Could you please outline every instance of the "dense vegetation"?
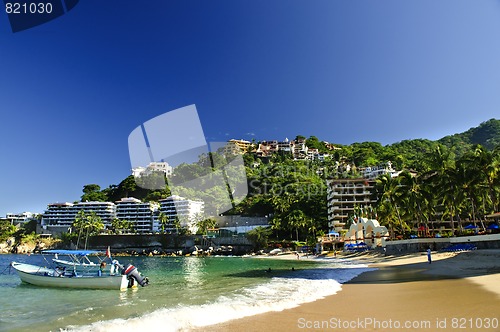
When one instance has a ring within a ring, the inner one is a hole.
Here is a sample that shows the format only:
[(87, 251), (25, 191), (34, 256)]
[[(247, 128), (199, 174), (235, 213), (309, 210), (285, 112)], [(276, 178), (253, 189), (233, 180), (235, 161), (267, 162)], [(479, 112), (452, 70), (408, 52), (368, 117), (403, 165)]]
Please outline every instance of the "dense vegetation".
[[(463, 220), (468, 220), (479, 223), (484, 230), (485, 216), (499, 211), (500, 193), (500, 146), (491, 151), (478, 144), (458, 158), (454, 158), (450, 150), (443, 146), (438, 147), (423, 160), (423, 167), (415, 177), (408, 172), (404, 172), (396, 178), (385, 175), (379, 177), (376, 182), (376, 192), (378, 200), (376, 211), (379, 220), (400, 234), (407, 232), (416, 225), (428, 230), (430, 221), (438, 221), (438, 227), (445, 222), (452, 228), (451, 233), (455, 234), (463, 231)], [(455, 229), (455, 224), (458, 220), (459, 229)]]
[(482, 123), (477, 127), (472, 128), (463, 133), (451, 135), (438, 140), (438, 142), (450, 148), (456, 155), (462, 155), (465, 151), (470, 150), (471, 146), (479, 144), (491, 151), (500, 144), (500, 120), (492, 119)]
[[(307, 147), (318, 149), (320, 153), (327, 153), (331, 156), (324, 161), (294, 160), (290, 154), (276, 153), (269, 158), (259, 159), (252, 152), (244, 155), (249, 194), (238, 206), (224, 213), (269, 217), (276, 237), (301, 240), (312, 239), (327, 230), (326, 178), (360, 177), (359, 167), (379, 165), (391, 161), (394, 168), (416, 171), (418, 175), (414, 178), (407, 171), (395, 180), (385, 176), (377, 180), (378, 205), (375, 210), (381, 222), (400, 233), (407, 231), (413, 223), (426, 223), (437, 215), (450, 220), (461, 220), (465, 218), (480, 220), (487, 214), (498, 210), (498, 149), (493, 150), (500, 143), (500, 121), (492, 119), (464, 133), (445, 137), (437, 142), (424, 139), (407, 140), (385, 146), (375, 142), (365, 142), (342, 146), (323, 143), (315, 135), (308, 138), (298, 135), (295, 140), (306, 140)], [(157, 201), (172, 194), (168, 184), (179, 183), (206, 176), (209, 184), (213, 172), (226, 164), (229, 157), (218, 154), (201, 155), (197, 163), (183, 164), (175, 169), (173, 178), (167, 179), (158, 173), (141, 179), (139, 185), (133, 176), (129, 176), (117, 185), (112, 185), (103, 190), (96, 184), (85, 185), (83, 190), (82, 201), (116, 201), (124, 197), (135, 197), (145, 201)], [(221, 202), (228, 193), (220, 190), (200, 192), (176, 186), (176, 193), (213, 202)], [(213, 219), (199, 220), (203, 230), (214, 223)], [(160, 189), (143, 189), (154, 187), (155, 183), (167, 183)]]

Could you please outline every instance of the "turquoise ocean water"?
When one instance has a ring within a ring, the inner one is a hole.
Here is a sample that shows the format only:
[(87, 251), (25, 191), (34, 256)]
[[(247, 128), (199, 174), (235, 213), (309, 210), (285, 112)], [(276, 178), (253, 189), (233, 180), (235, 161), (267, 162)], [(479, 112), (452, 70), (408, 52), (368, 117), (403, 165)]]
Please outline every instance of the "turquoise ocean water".
[[(150, 285), (136, 290), (119, 291), (109, 290), (81, 290), (42, 288), (21, 283), (15, 271), (8, 267), (11, 261), (48, 265), (41, 255), (0, 255), (0, 331), (134, 331), (143, 330), (180, 331), (270, 311), (279, 311), (334, 294), (340, 290), (341, 284), (369, 269), (365, 266), (338, 259), (331, 259), (322, 261), (304, 260), (288, 260), (261, 258), (226, 257), (118, 257), (122, 264), (133, 263), (143, 275), (150, 279)], [(270, 267), (272, 272), (266, 272)]]

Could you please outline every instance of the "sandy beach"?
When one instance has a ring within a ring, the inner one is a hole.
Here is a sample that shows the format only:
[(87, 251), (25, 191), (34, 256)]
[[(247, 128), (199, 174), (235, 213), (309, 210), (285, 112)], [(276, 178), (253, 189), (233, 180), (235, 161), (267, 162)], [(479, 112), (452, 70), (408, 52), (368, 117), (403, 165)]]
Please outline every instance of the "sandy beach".
[(382, 331), (401, 330), (424, 331), (500, 331), (500, 250), (477, 250), (463, 253), (432, 253), (433, 263), (429, 264), (424, 253), (411, 254), (397, 257), (370, 254), (351, 256), (351, 258), (366, 263), (378, 270), (363, 273), (342, 286), (342, 290), (336, 294), (314, 302), (304, 304), (295, 308), (248, 317), (212, 326), (204, 327), (198, 331), (337, 331)]

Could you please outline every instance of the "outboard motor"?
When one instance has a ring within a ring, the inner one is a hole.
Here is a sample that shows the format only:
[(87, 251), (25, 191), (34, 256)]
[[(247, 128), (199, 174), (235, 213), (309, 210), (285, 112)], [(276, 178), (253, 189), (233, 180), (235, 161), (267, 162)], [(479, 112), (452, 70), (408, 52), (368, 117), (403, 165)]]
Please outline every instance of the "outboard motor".
[(130, 282), (129, 283), (129, 288), (133, 286), (134, 280), (140, 285), (144, 287), (148, 285), (149, 281), (147, 277), (143, 277), (138, 271), (136, 267), (130, 264), (127, 264), (124, 269), (122, 273), (122, 274), (126, 275)]

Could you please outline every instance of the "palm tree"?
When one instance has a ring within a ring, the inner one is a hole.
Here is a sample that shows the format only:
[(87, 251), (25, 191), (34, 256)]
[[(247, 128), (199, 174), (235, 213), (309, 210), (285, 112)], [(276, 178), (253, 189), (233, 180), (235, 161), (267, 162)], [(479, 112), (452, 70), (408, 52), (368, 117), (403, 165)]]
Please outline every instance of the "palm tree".
[(395, 229), (399, 228), (401, 232), (407, 227), (406, 223), (403, 221), (400, 212), (400, 205), (402, 200), (401, 198), (400, 183), (398, 178), (392, 178), (390, 174), (385, 174), (380, 176), (376, 180), (375, 189), (375, 193), (377, 196), (377, 210), (382, 224), (386, 224), (391, 231), (391, 237), (394, 237)]
[(455, 234), (455, 225), (454, 216), (457, 216), (457, 220), (461, 209), (462, 203), (464, 200), (464, 191), (459, 190), (458, 179), (458, 173), (455, 167), (450, 167), (445, 169), (441, 176), (435, 180), (435, 186), (437, 193), (441, 198), (440, 203), (444, 205), (444, 212), (443, 216), (449, 215), (452, 231), (452, 233)]
[(116, 218), (114, 218), (111, 223), (112, 228), (114, 233), (117, 234), (121, 232), (122, 231), (129, 231), (133, 229), (133, 223), (127, 220), (123, 220)]
[(268, 239), (271, 234), (272, 230), (270, 228), (266, 227), (258, 227), (246, 233), (246, 237), (254, 244), (254, 251), (255, 251), (259, 249), (267, 247)]
[(78, 231), (77, 247), (78, 247), (80, 239), (82, 232), (85, 232), (85, 248), (86, 248), (89, 235), (90, 236), (97, 235), (100, 231), (104, 229), (104, 224), (101, 218), (93, 211), (87, 214), (81, 209), (77, 214), (73, 223), (71, 227)]
[(290, 228), (295, 228), (296, 234), (296, 240), (299, 241), (298, 235), (299, 231), (299, 228), (304, 228), (308, 223), (306, 219), (307, 219), (307, 217), (302, 210), (294, 210), (287, 214), (285, 218)]
[(73, 225), (71, 226), (74, 231), (78, 231), (78, 236), (76, 246), (78, 249), (81, 233), (84, 228), (86, 218), (85, 213), (83, 210), (80, 210), (75, 217), (75, 221), (71, 224)]
[(476, 215), (478, 198), (477, 198), (480, 194), (481, 180), (482, 176), (477, 168), (478, 159), (473, 154), (466, 154), (457, 161), (457, 180), (460, 190), (462, 190), (465, 196), (465, 200), (464, 204), (469, 205), (470, 208), (469, 213), (473, 223), (475, 224), (477, 219)]
[(416, 221), (417, 225), (424, 223), (427, 230), (428, 224), (425, 216), (428, 215), (426, 208), (430, 205), (428, 199), (427, 193), (424, 191), (423, 184), (420, 177), (414, 176), (408, 172), (403, 172), (400, 176), (400, 182), (401, 186), (398, 189), (404, 209), (407, 213), (406, 215), (409, 221)]
[(174, 226), (176, 230), (176, 234), (179, 234), (179, 230), (181, 227), (181, 225), (180, 218), (176, 215), (174, 219), (173, 220), (173, 226)]
[(196, 224), (198, 228), (200, 233), (206, 235), (208, 230), (214, 228), (216, 224), (216, 220), (212, 218), (207, 218), (205, 219), (200, 219)]
[(160, 212), (158, 216), (158, 218), (160, 225), (162, 233), (165, 233), (167, 225), (169, 224), (169, 220), (168, 216), (164, 212)]

